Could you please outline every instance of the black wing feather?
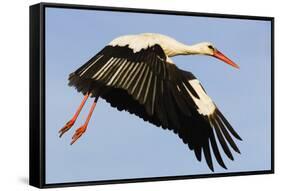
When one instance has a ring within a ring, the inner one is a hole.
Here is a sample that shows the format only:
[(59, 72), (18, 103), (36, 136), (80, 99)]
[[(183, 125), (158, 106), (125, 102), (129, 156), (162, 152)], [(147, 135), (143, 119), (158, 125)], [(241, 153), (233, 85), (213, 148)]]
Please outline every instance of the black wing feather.
[(220, 129), (220, 126), (219, 126), (217, 121), (215, 119), (211, 118), (211, 121), (214, 127), (216, 134), (223, 149), (226, 155), (232, 160), (234, 160), (233, 156), (228, 146), (227, 145), (227, 144)]
[(227, 169), (227, 168), (224, 163), (219, 151), (219, 149), (217, 145), (213, 131), (211, 131), (210, 141), (214, 154), (216, 158), (216, 159), (220, 165), (221, 166), (226, 169)]
[(240, 153), (240, 151), (235, 143), (228, 132), (225, 127), (220, 120), (220, 118), (219, 120), (217, 116), (216, 118), (216, 122), (217, 121), (220, 128), (224, 136), (230, 145), (236, 152)]
[(230, 124), (222, 114), (218, 108), (217, 111), (216, 110), (218, 116), (219, 116), (221, 120), (222, 118), (222, 120), (228, 129), (232, 134), (234, 137), (240, 140), (242, 140), (242, 139), (238, 134), (233, 128)]
[(214, 171), (212, 159), (210, 151), (209, 143), (207, 139), (205, 143), (203, 146), (203, 152), (207, 163), (209, 167), (212, 171)]

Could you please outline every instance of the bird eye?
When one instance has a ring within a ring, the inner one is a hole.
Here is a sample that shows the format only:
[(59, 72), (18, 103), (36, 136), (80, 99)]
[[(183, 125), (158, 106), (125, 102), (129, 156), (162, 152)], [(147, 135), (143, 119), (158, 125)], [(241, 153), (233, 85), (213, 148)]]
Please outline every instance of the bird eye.
[(212, 49), (213, 51), (214, 49), (214, 47), (212, 45), (208, 45), (208, 48)]

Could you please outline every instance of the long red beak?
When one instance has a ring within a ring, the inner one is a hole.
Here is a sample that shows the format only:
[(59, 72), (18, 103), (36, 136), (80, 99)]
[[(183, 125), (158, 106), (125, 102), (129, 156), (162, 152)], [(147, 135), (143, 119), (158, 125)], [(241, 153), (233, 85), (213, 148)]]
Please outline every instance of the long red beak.
[(214, 55), (213, 56), (218, 59), (219, 59), (228, 64), (238, 69), (239, 69), (239, 66), (236, 64), (222, 53), (216, 49), (214, 52)]

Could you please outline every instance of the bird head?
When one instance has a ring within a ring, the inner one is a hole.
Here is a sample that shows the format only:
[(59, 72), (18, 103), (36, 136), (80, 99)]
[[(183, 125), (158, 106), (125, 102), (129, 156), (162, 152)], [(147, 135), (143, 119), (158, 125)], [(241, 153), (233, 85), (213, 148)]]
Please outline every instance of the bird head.
[(219, 49), (215, 48), (213, 44), (209, 42), (205, 42), (195, 45), (197, 46), (197, 50), (199, 54), (208, 55), (216, 58), (232, 66), (239, 69), (239, 66), (218, 50)]

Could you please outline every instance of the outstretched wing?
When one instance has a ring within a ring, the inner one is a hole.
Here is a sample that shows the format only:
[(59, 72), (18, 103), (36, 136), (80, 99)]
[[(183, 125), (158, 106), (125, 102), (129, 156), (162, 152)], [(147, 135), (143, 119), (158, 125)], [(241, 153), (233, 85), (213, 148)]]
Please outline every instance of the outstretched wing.
[(163, 50), (160, 45), (156, 44), (135, 52), (128, 46), (107, 46), (80, 68), (70, 75), (69, 80), (69, 85), (75, 86), (77, 90), (84, 93), (91, 92), (93, 96), (101, 96), (114, 107), (120, 110), (125, 110), (165, 129), (173, 130), (195, 153), (198, 160), (201, 161), (201, 153), (203, 152), (207, 163), (210, 169), (213, 170), (213, 166), (210, 148), (211, 148), (216, 159), (221, 166), (226, 168), (219, 151), (217, 140), (228, 157), (233, 160), (232, 154), (228, 146), (229, 144), (237, 153), (239, 150), (232, 138), (241, 139), (224, 117), (206, 93), (197, 79), (190, 73), (179, 69), (173, 64), (167, 62), (167, 58)]
[[(184, 116), (182, 112), (177, 112), (179, 113), (178, 117), (180, 121), (181, 127), (178, 133), (179, 137), (186, 143), (188, 144), (190, 149), (193, 150), (198, 160), (201, 161), (201, 157), (202, 151), (210, 169), (213, 170), (213, 166), (210, 148), (212, 148), (213, 153), (218, 163), (224, 168), (226, 167), (221, 156), (219, 148), (217, 143), (217, 139), (222, 149), (229, 159), (234, 160), (233, 156), (229, 147), (230, 146), (236, 152), (240, 153), (238, 148), (233, 139), (234, 136), (237, 139), (242, 140), (240, 137), (206, 93), (204, 89), (200, 83), (191, 73), (187, 72), (177, 69), (178, 74), (175, 79), (182, 74), (182, 79), (175, 80), (175, 84), (178, 88), (173, 90), (174, 99), (183, 99), (187, 96), (191, 96), (195, 103), (196, 107), (197, 108), (193, 108), (191, 117)], [(197, 93), (198, 97), (193, 96), (186, 87), (187, 82), (191, 85)], [(174, 101), (178, 103), (176, 107), (180, 108), (180, 102)]]

